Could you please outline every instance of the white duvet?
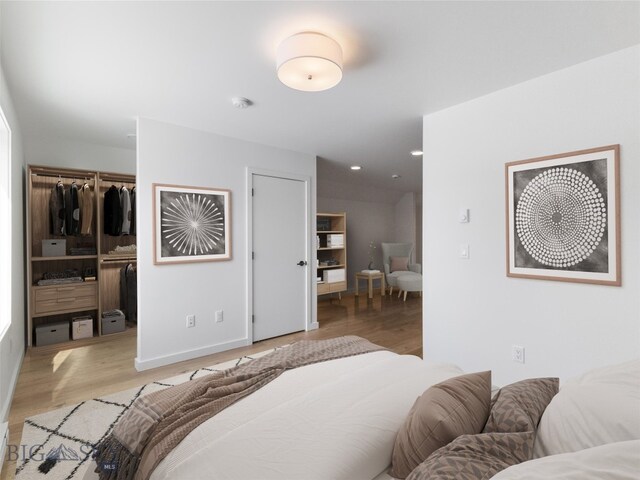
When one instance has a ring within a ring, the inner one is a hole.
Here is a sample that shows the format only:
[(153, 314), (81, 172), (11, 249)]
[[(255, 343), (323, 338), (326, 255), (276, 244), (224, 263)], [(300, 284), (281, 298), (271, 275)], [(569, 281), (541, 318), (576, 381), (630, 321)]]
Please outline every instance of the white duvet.
[(253, 394), (223, 411), (191, 432), (157, 467), (151, 478), (155, 480), (200, 479), (233, 479), (238, 480), (267, 479), (344, 480), (372, 479), (388, 468), (396, 434), (414, 401), (428, 386), (463, 373), (457, 367), (445, 365), (428, 365), (417, 357), (399, 355), (389, 352), (376, 352), (312, 365), (289, 371)]
[(637, 480), (640, 476), (640, 439), (631, 441), (617, 442), (569, 453), (553, 455), (529, 461), (510, 467), (495, 475), (491, 480), (546, 480), (550, 479), (559, 480)]

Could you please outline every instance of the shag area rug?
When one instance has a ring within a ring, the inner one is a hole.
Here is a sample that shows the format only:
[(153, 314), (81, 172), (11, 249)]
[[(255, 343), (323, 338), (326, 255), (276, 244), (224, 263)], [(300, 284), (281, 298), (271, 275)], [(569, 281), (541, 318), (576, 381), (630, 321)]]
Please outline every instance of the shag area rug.
[(15, 480), (61, 480), (82, 479), (89, 467), (94, 445), (107, 436), (120, 418), (140, 396), (204, 376), (212, 372), (224, 370), (268, 354), (283, 347), (277, 347), (272, 349), (193, 371), (110, 395), (85, 401), (25, 419), (21, 442), (17, 452), (12, 453), (18, 456)]

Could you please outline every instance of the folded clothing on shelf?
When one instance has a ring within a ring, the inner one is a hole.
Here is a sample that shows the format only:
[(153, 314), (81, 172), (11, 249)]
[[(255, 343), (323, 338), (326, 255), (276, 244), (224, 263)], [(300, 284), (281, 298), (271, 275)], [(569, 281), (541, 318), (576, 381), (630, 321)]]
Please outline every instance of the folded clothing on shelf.
[(74, 247), (70, 248), (70, 255), (72, 256), (83, 255), (96, 255), (97, 252), (95, 247)]
[(109, 251), (109, 254), (112, 255), (134, 254), (137, 252), (137, 248), (136, 244), (131, 244), (133, 245), (123, 246), (116, 246), (114, 250)]

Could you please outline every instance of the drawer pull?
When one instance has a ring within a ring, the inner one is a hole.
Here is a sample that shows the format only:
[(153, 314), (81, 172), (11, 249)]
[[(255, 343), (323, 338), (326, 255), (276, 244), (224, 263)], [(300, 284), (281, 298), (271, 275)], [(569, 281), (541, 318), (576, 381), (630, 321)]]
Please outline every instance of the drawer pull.
[(58, 303), (63, 302), (72, 302), (77, 300), (74, 298), (64, 298), (62, 299), (58, 299)]
[(71, 291), (75, 290), (76, 287), (62, 287), (57, 289), (58, 291), (62, 291), (66, 292), (67, 291)]

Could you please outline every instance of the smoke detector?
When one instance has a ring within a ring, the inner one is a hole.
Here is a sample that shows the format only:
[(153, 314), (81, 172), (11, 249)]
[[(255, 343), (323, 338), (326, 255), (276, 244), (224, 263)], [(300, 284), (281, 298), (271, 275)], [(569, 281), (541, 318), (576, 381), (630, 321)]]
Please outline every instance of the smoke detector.
[(244, 97), (233, 97), (231, 100), (233, 106), (239, 109), (245, 109), (252, 105), (252, 102), (248, 99)]

